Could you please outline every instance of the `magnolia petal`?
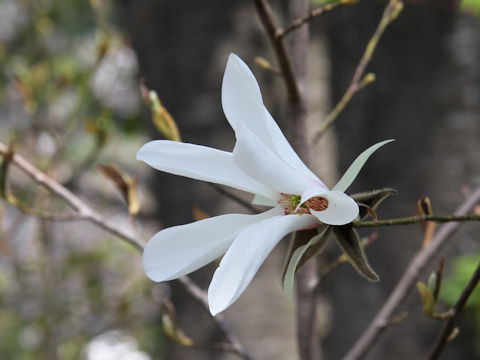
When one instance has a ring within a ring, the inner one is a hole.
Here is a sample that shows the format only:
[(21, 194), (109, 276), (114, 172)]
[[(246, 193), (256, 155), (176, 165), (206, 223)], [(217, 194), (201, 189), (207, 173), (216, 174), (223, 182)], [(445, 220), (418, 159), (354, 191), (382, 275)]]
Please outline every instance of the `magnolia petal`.
[(287, 164), (298, 172), (316, 181), (323, 187), (327, 190), (327, 186), (306, 166), (293, 149), (287, 140), (276, 122), (265, 107), (266, 118), (268, 119), (267, 124), (271, 141), (273, 145), (273, 149), (278, 156)]
[(254, 205), (257, 205), (270, 207), (274, 207), (278, 205), (278, 203), (271, 200), (267, 198), (257, 194), (253, 199), (251, 203)]
[(294, 194), (302, 194), (306, 189), (321, 185), (321, 183), (311, 179), (296, 171), (285, 163), (273, 152), (254, 134), (248, 128), (244, 127), (236, 131), (237, 141), (233, 153), (235, 163), (249, 176), (281, 193)]
[(255, 194), (259, 194), (275, 201), (279, 199), (279, 194), (275, 191), (247, 175), (235, 164), (232, 153), (227, 152), (203, 146), (166, 140), (159, 140), (149, 142), (141, 147), (137, 154), (137, 159), (143, 161), (154, 168), (166, 172), (199, 180), (221, 184), (229, 186)]
[(342, 177), (338, 182), (331, 190), (346, 191), (351, 184), (355, 179), (359, 172), (362, 168), (371, 155), (381, 147), (390, 142), (394, 141), (394, 139), (390, 139), (378, 143), (371, 146), (361, 153), (354, 161), (347, 170)]
[(258, 223), (253, 224), (244, 229), (235, 240), (221, 261), (214, 275), (208, 290), (208, 296), (210, 311), (213, 316), (222, 311), (236, 301), (250, 283), (256, 273), (268, 255), (278, 242), (287, 234), (293, 231), (310, 227), (316, 223), (316, 219), (308, 215), (288, 215), (286, 216), (276, 216)]
[(281, 209), (275, 208), (263, 213), (255, 215), (231, 214), (214, 217), (188, 224), (168, 228), (159, 232), (152, 237), (145, 247), (143, 254), (143, 263), (145, 271), (148, 277), (157, 282), (175, 279), (198, 269), (224, 254), (235, 238), (245, 227), (256, 222), (281, 214)]
[(235, 132), (241, 127), (246, 126), (253, 132), (269, 147), (272, 146), (268, 130), (266, 117), (262, 98), (259, 86), (253, 74), (246, 64), (236, 55), (232, 53), (228, 59), (223, 79), (222, 88), (222, 105), (225, 115)]
[(264, 105), (260, 89), (258, 84), (253, 74), (246, 64), (236, 54), (230, 54), (227, 64), (223, 79), (222, 88), (222, 103), (223, 109), (228, 121), (236, 132), (245, 126), (251, 131), (271, 150), (275, 153), (288, 165), (300, 173), (312, 179), (321, 182), (317, 177), (301, 160), (290, 145), (277, 124)]
[(357, 204), (352, 198), (340, 191), (330, 191), (320, 195), (328, 200), (328, 208), (322, 211), (317, 211), (310, 209), (311, 214), (323, 223), (331, 225), (343, 225), (351, 222), (359, 215), (359, 209)]

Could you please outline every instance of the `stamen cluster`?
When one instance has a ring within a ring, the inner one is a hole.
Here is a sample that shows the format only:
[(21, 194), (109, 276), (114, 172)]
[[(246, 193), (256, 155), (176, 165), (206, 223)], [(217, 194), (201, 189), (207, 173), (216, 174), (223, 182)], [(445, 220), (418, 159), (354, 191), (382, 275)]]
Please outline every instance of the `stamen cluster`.
[(311, 214), (310, 209), (317, 211), (323, 211), (327, 209), (329, 203), (327, 199), (323, 197), (318, 196), (311, 198), (299, 206), (301, 200), (301, 196), (293, 194), (289, 194), (281, 193), (282, 197), (278, 202), (279, 204), (283, 206), (285, 215), (294, 214), (300, 214), (298, 215), (306, 214)]

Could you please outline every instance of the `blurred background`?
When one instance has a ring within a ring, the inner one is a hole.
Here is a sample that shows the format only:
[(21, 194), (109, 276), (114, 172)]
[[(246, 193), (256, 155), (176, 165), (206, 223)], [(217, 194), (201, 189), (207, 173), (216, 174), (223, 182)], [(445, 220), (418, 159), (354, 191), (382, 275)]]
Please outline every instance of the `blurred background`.
[[(255, 64), (254, 57), (261, 56), (275, 64), (274, 55), (259, 22), (251, 1), (121, 0), (0, 0), (0, 142), (14, 145), (15, 151), (119, 225), (133, 228), (146, 239), (164, 227), (187, 223), (202, 217), (246, 210), (203, 183), (153, 171), (134, 159), (139, 146), (152, 139), (164, 138), (152, 121), (151, 111), (141, 98), (140, 83), (155, 91), (175, 120), (184, 141), (231, 151), (235, 137), (224, 117), (220, 102), (221, 79), (229, 52), (235, 52), (250, 65), (260, 84), (265, 103), (283, 129), (285, 124), (285, 93), (281, 79)], [(209, 314), (176, 283), (155, 284), (145, 277), (138, 251), (87, 222), (45, 221), (24, 211), (67, 212), (67, 206), (10, 165), (7, 184), (24, 209), (0, 201), (0, 359), (83, 359), (87, 360), (208, 359), (235, 359), (235, 355), (181, 346), (169, 337), (169, 314), (162, 303), (174, 304), (180, 329), (195, 342), (206, 344), (223, 340)], [(312, 148), (313, 169), (331, 186), (359, 153), (372, 144), (391, 137), (397, 140), (373, 156), (350, 190), (356, 192), (390, 186), (399, 192), (380, 206), (380, 218), (414, 216), (419, 197), (429, 195), (435, 214), (450, 214), (480, 182), (480, 1), (406, 0), (402, 14), (387, 30), (368, 68), (378, 79), (355, 96), (328, 135)], [(421, 247), (423, 236), (420, 226), (414, 226), (362, 231), (362, 236), (374, 236), (378, 239), (366, 250), (372, 266), (381, 277), (380, 283), (368, 283), (349, 266), (342, 266), (326, 279), (319, 300), (319, 335), (325, 359), (340, 359), (366, 327), (399, 279), (409, 261)], [(309, 50), (309, 105), (312, 139), (319, 125), (347, 88), (357, 64), (380, 19), (386, 1), (364, 0), (355, 5), (339, 8), (312, 23)], [(294, 307), (283, 295), (280, 278), (288, 241), (280, 243), (243, 296), (224, 315), (256, 359), (296, 359)], [(399, 314), (407, 310), (406, 320), (388, 330), (367, 359), (423, 358), (435, 339), (442, 323), (423, 316), (420, 295), (413, 291)], [(446, 269), (438, 310), (445, 310), (454, 303), (480, 259), (480, 226), (467, 223), (444, 250)], [(446, 347), (444, 359), (480, 359), (480, 293), (476, 291), (460, 319), (460, 335)], [(115, 169), (138, 195), (139, 210), (128, 205), (106, 169)], [(192, 278), (205, 289), (215, 268), (214, 264), (192, 274)], [(341, 255), (338, 248), (331, 243), (319, 264), (321, 268)], [(286, 1), (271, 1), (279, 23), (285, 26)], [(439, 265), (437, 258), (421, 280)]]

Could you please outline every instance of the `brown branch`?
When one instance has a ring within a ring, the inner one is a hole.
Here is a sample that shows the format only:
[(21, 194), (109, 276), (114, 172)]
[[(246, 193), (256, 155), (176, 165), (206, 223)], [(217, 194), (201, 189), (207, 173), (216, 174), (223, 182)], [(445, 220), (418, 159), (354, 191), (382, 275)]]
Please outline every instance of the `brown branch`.
[(288, 99), (290, 103), (297, 103), (300, 101), (301, 97), (297, 82), (285, 45), (281, 36), (280, 35), (282, 31), (275, 21), (273, 17), (272, 11), (266, 0), (254, 0), (254, 3), (263, 26), (271, 42), (278, 60), (280, 69), (287, 89)]
[(403, 7), (403, 3), (399, 0), (390, 0), (389, 3), (385, 9), (379, 24), (375, 32), (366, 47), (364, 53), (357, 66), (350, 84), (348, 88), (341, 99), (323, 122), (319, 130), (312, 141), (315, 145), (332, 125), (338, 116), (356, 93), (375, 80), (374, 74), (367, 74), (364, 78), (363, 75), (365, 70), (370, 61), (378, 43), (381, 37), (389, 24), (396, 19)]
[(289, 33), (306, 24), (316, 18), (324, 15), (330, 11), (338, 7), (355, 4), (359, 0), (340, 0), (334, 3), (327, 4), (321, 7), (313, 9), (309, 14), (303, 17), (299, 17), (292, 21), (291, 25), (290, 25), (283, 29), (279, 29), (276, 34), (279, 38), (283, 37)]
[[(355, 360), (363, 358), (364, 356), (378, 339), (383, 331), (388, 325), (393, 314), (398, 307), (404, 300), (413, 287), (417, 278), (421, 272), (434, 258), (462, 223), (458, 222), (451, 222), (442, 226), (429, 245), (425, 248), (412, 260), (387, 300), (368, 327), (362, 334), (344, 358), (344, 360)], [(480, 200), (480, 187), (478, 187), (468, 199), (459, 207), (455, 213), (456, 216), (461, 216), (467, 214)]]
[[(39, 170), (24, 158), (18, 154), (14, 154), (12, 161), (12, 163), (29, 176), (37, 183), (41, 185), (64, 200), (84, 219), (94, 223), (105, 230), (121, 238), (141, 251), (143, 248), (143, 241), (139, 239), (136, 235), (125, 229), (120, 228), (117, 223), (111, 222), (105, 219), (102, 215), (91, 208), (87, 205), (79, 198), (69, 190)], [(6, 154), (9, 148), (4, 144), (0, 142), (0, 154)]]
[[(51, 192), (65, 200), (78, 214), (84, 220), (90, 221), (99, 227), (125, 241), (135, 247), (138, 251), (143, 251), (144, 245), (144, 241), (139, 236), (124, 228), (120, 227), (117, 222), (112, 222), (106, 219), (99, 213), (90, 207), (72, 192), (39, 170), (24, 158), (15, 153), (12, 159), (12, 164), (16, 166), (23, 172), (30, 177), (37, 183), (43, 186)], [(232, 331), (221, 315), (212, 318), (234, 348), (234, 352), (244, 359), (251, 360), (252, 358), (243, 345)], [(184, 276), (177, 280), (185, 287), (186, 291), (202, 304), (204, 308), (208, 311), (208, 301), (206, 292), (197, 285), (188, 277)], [(0, 154), (4, 155), (8, 153), (8, 147), (0, 141)]]
[(361, 228), (366, 227), (394, 226), (397, 225), (407, 225), (425, 222), (428, 221), (438, 223), (455, 222), (476, 221), (480, 221), (480, 215), (467, 215), (461, 216), (447, 215), (443, 216), (427, 215), (422, 215), (420, 216), (413, 216), (409, 217), (392, 219), (354, 222), (352, 226)]
[(429, 360), (433, 360), (437, 359), (443, 350), (451, 335), (454, 329), (454, 325), (456, 320), (461, 312), (465, 306), (468, 299), (479, 282), (480, 280), (480, 261), (475, 271), (453, 308), (448, 312), (452, 314), (445, 323), (443, 328), (440, 334), (427, 359)]

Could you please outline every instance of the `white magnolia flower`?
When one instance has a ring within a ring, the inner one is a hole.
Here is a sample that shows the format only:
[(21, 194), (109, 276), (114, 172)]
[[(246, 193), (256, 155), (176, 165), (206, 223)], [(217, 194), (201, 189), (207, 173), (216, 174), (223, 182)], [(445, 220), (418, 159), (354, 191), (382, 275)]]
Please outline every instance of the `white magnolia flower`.
[(234, 130), (237, 141), (232, 153), (198, 145), (163, 140), (148, 142), (138, 151), (137, 158), (159, 170), (196, 179), (225, 185), (255, 194), (254, 203), (272, 206), (270, 210), (257, 215), (231, 214), (214, 217), (188, 224), (168, 228), (159, 232), (150, 239), (143, 252), (143, 263), (147, 276), (157, 282), (175, 279), (192, 272), (224, 255), (208, 289), (208, 299), (211, 313), (215, 315), (234, 303), (249, 284), (269, 253), (284, 236), (293, 231), (317, 227), (320, 223), (339, 225), (350, 223), (358, 216), (359, 208), (355, 201), (341, 191), (330, 191), (320, 179), (300, 160), (263, 104), (261, 92), (254, 76), (247, 66), (238, 56), (230, 54), (222, 83), (222, 106), (227, 119)]

